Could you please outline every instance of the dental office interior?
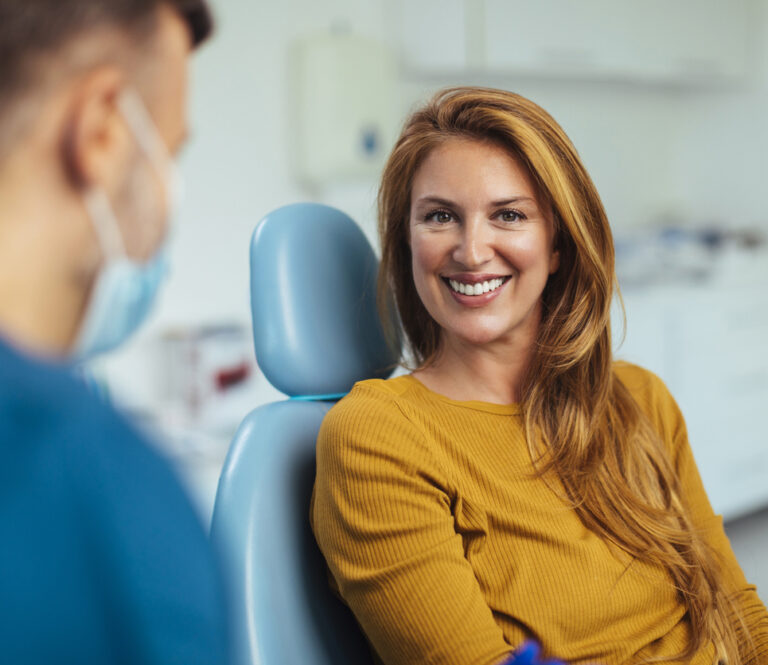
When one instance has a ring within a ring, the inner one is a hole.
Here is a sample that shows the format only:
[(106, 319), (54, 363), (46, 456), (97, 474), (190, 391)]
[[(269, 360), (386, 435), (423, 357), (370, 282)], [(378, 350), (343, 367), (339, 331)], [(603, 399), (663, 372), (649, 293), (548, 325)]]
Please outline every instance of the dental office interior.
[(204, 521), (211, 519), (219, 476), (231, 441), (244, 416), (261, 405), (287, 399), (266, 380), (254, 351), (250, 303), (249, 248), (253, 229), (266, 214), (289, 203), (312, 201), (338, 208), (355, 219), (376, 250), (376, 195), (380, 170), (407, 112), (443, 86), (466, 84), (500, 87), (526, 95), (550, 112), (572, 139), (600, 193), (613, 228), (626, 325), (617, 299), (613, 319), (615, 355), (650, 368), (664, 379), (681, 406), (700, 470), (715, 510), (723, 516), (738, 559), (765, 602), (768, 587), (768, 429), (764, 418), (768, 391), (768, 0), (535, 0), (282, 0), (278, 2), (216, 1), (217, 36), (193, 61), (191, 100), (192, 137), (181, 162), (186, 194), (171, 240), (171, 275), (148, 325), (120, 352), (96, 361), (90, 369), (101, 392), (149, 432), (176, 467)]

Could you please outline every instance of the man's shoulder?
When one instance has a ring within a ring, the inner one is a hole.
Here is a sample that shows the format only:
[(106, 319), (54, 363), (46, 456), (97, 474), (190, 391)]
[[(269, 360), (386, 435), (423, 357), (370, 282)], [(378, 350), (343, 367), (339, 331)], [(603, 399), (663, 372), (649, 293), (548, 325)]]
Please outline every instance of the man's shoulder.
[(107, 421), (107, 407), (88, 391), (84, 385), (75, 378), (65, 365), (41, 360), (20, 353), (0, 344), (0, 411), (3, 415), (0, 425), (3, 429), (18, 430), (19, 434), (28, 436), (30, 442), (38, 433), (46, 438), (63, 438), (71, 436), (73, 429), (93, 430), (95, 421)]
[(64, 366), (37, 360), (5, 349), (0, 349), (0, 447), (1, 457), (25, 457), (56, 472), (62, 482), (78, 492), (88, 491), (90, 484), (96, 484), (95, 490), (108, 495), (110, 484), (101, 482), (102, 474), (109, 474), (112, 486), (119, 477), (131, 476), (139, 483), (175, 484), (172, 471), (158, 452), (123, 416), (91, 391)]
[(4, 413), (0, 426), (7, 430), (14, 430), (31, 445), (38, 439), (43, 442), (54, 440), (62, 444), (86, 442), (95, 437), (109, 433), (105, 445), (129, 438), (137, 438), (128, 425), (112, 408), (91, 392), (83, 382), (76, 378), (71, 370), (63, 364), (42, 361), (6, 349), (0, 349), (0, 412)]

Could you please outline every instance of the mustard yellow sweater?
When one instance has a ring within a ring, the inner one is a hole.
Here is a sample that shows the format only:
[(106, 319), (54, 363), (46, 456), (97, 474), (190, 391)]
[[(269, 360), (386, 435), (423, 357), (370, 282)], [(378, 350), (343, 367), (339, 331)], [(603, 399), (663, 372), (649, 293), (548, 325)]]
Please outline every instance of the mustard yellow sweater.
[[(535, 478), (517, 406), (452, 400), (433, 392), (410, 375), (393, 379), (362, 381), (329, 412), (321, 428), (317, 446), (317, 473), (311, 515), (313, 529), (341, 596), (347, 602), (385, 665), (496, 665), (527, 637), (539, 639), (548, 654), (575, 664), (597, 663), (609, 665), (638, 662), (639, 658), (677, 654), (687, 643), (690, 627), (669, 576), (662, 569), (633, 561), (584, 527), (571, 508), (543, 481)], [(759, 654), (749, 665), (768, 664), (768, 612), (744, 578), (722, 528), (707, 499), (688, 442), (683, 418), (671, 395), (656, 376), (634, 365), (616, 364), (617, 375), (632, 392), (667, 443), (695, 520), (721, 555)], [(714, 648), (710, 643), (690, 663), (712, 665)]]

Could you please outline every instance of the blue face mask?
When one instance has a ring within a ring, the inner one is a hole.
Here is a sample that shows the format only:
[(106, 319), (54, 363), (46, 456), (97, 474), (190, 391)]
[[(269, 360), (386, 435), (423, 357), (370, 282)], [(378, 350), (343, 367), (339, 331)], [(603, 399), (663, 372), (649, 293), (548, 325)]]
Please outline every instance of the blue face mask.
[[(98, 237), (104, 258), (103, 264), (96, 278), (71, 356), (76, 361), (87, 360), (98, 354), (115, 349), (132, 335), (146, 319), (152, 309), (161, 284), (168, 273), (167, 252), (163, 245), (148, 262), (141, 263), (127, 256), (118, 222), (106, 193), (97, 187), (85, 192), (84, 200), (88, 213)], [(176, 186), (178, 176), (171, 158), (164, 143), (137, 93), (127, 91), (120, 99), (119, 107), (142, 149), (153, 164), (165, 184), (168, 204), (168, 216), (172, 218), (172, 209), (176, 207), (179, 190)]]

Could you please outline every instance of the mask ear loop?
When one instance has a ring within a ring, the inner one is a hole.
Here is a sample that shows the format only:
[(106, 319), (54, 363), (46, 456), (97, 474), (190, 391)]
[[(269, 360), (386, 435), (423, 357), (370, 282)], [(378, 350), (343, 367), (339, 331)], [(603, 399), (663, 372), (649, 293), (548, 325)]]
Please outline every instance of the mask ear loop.
[(161, 172), (160, 176), (167, 177), (167, 173), (171, 171), (172, 161), (163, 140), (159, 135), (155, 125), (139, 95), (132, 89), (128, 88), (122, 91), (116, 101), (117, 106), (124, 118), (131, 127), (138, 142), (143, 150)]
[(126, 256), (124, 242), (120, 230), (119, 224), (106, 193), (100, 188), (93, 187), (86, 191), (83, 199), (90, 216), (100, 244), (105, 260), (118, 256)]
[(116, 100), (117, 106), (124, 118), (131, 128), (137, 141), (142, 149), (149, 158), (158, 174), (165, 183), (169, 199), (168, 204), (171, 209), (179, 209), (184, 190), (183, 182), (181, 175), (141, 97), (134, 89), (129, 88), (122, 91)]

